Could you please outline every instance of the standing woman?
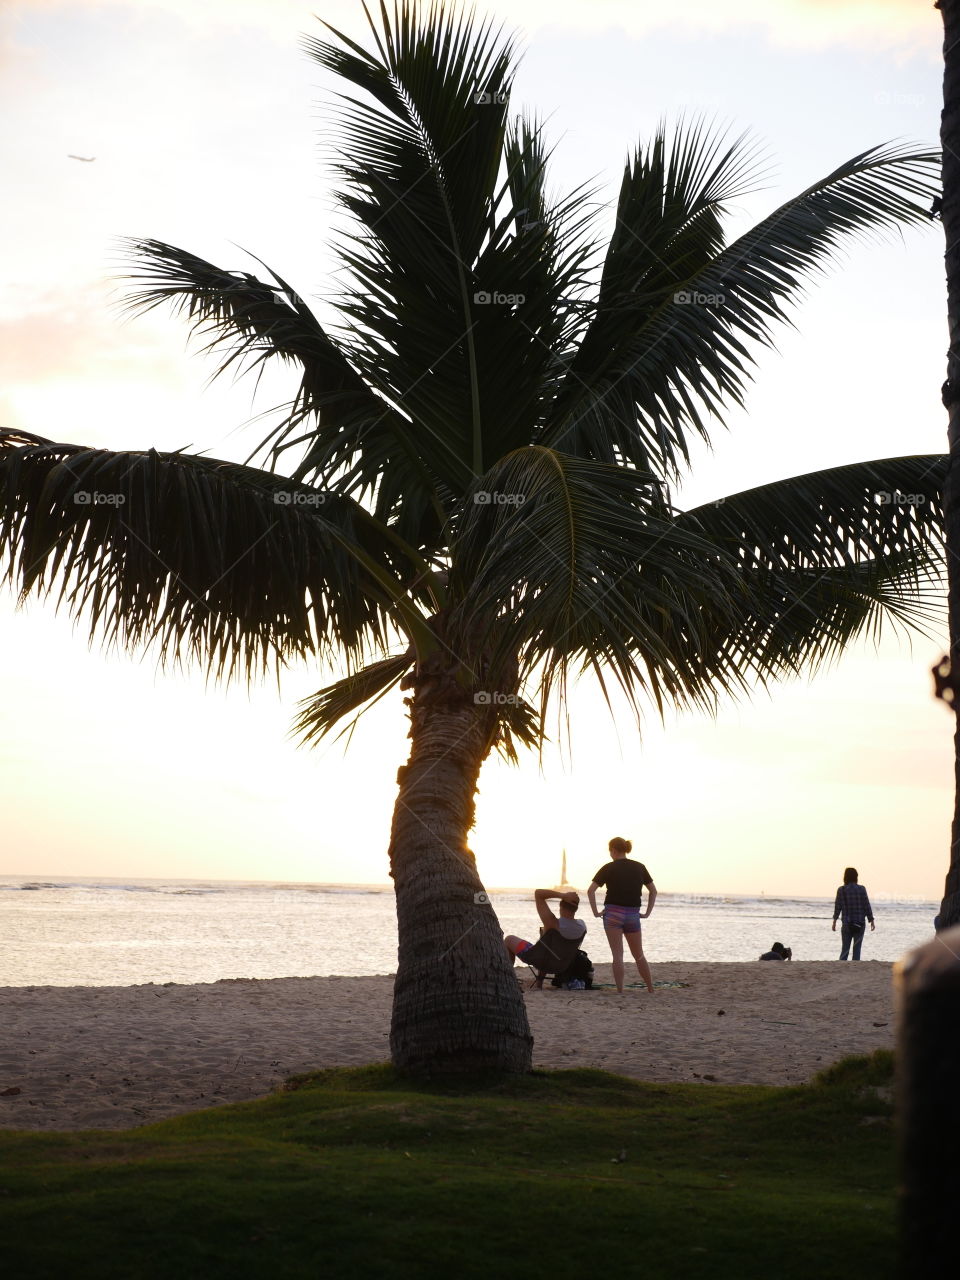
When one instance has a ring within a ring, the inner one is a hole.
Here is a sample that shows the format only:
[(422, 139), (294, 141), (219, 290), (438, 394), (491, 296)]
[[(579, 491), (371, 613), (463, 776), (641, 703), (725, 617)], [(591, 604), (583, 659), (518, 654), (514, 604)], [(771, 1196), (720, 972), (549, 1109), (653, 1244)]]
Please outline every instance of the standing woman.
[(865, 887), (858, 883), (858, 873), (855, 868), (849, 867), (844, 870), (843, 884), (837, 889), (832, 929), (836, 930), (837, 918), (842, 916), (841, 925), (842, 950), (839, 959), (845, 962), (848, 958), (851, 942), (853, 943), (853, 961), (860, 961), (862, 944), (865, 933), (865, 921), (869, 919), (871, 930), (876, 929), (871, 906)]
[[(654, 990), (650, 969), (643, 952), (640, 920), (651, 914), (658, 892), (644, 863), (627, 860), (633, 843), (616, 836), (608, 845), (612, 860), (599, 869), (589, 887), (588, 896), (594, 916), (601, 916), (596, 903), (596, 891), (603, 885), (607, 890), (602, 914), (606, 933), (612, 956), (614, 982), (618, 991), (622, 993), (624, 980), (623, 942), (625, 938), (636, 963), (639, 974), (650, 993)], [(648, 890), (646, 910), (641, 913), (642, 889), (645, 884)]]

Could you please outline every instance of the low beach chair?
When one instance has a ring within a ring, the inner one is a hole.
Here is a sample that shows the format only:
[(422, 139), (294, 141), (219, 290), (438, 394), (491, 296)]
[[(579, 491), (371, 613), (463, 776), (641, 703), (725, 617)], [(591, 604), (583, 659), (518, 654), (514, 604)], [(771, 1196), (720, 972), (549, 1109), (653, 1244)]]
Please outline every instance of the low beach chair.
[(542, 989), (544, 979), (548, 976), (563, 973), (572, 963), (584, 940), (584, 936), (574, 939), (564, 938), (556, 928), (542, 931), (539, 941), (519, 959), (533, 970), (535, 976), (528, 989)]

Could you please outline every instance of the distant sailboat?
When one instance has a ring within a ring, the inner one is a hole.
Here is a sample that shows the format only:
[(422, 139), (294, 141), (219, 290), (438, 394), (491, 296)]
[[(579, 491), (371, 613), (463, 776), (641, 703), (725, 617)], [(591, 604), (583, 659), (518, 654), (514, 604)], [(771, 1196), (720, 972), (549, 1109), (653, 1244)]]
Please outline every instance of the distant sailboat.
[(567, 880), (567, 862), (566, 851), (564, 847), (562, 855), (561, 883), (555, 886), (555, 891), (568, 892), (574, 889), (574, 886), (570, 885)]

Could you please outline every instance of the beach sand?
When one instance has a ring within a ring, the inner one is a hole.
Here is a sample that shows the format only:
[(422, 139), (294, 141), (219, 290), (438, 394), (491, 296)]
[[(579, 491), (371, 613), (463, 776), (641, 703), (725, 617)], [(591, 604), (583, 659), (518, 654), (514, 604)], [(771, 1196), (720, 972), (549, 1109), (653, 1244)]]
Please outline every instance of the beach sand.
[[(387, 1060), (392, 983), (390, 976), (221, 981), (211, 985), (0, 988), (0, 1127), (36, 1130), (131, 1127), (190, 1111), (264, 1096), (289, 1075), (322, 1067), (357, 1065)], [(867, 961), (858, 963), (668, 963), (654, 966), (654, 982), (674, 983), (649, 994), (641, 988), (584, 992), (530, 991), (525, 994), (538, 1067), (598, 1067), (642, 1080), (784, 1085), (803, 1082), (840, 1057), (893, 1045), (893, 1002), (890, 963)], [(610, 965), (597, 966), (597, 982), (611, 983)]]

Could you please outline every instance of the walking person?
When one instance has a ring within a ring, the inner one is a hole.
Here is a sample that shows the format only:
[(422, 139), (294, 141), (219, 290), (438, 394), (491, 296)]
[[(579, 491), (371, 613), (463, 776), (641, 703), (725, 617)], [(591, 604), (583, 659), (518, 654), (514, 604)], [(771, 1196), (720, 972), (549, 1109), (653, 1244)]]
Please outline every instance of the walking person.
[[(641, 919), (650, 916), (658, 893), (649, 872), (643, 863), (627, 859), (633, 843), (617, 836), (609, 842), (610, 861), (597, 871), (587, 892), (594, 916), (603, 918), (605, 931), (611, 951), (614, 981), (618, 992), (623, 993), (624, 977), (623, 943), (625, 939), (648, 992), (654, 991), (651, 972), (642, 947)], [(607, 888), (602, 914), (597, 908), (596, 895), (601, 885)], [(648, 890), (646, 909), (641, 912), (643, 886)]]
[(844, 870), (843, 884), (837, 889), (832, 927), (835, 932), (838, 917), (842, 916), (841, 925), (842, 950), (839, 958), (842, 962), (848, 960), (851, 941), (853, 945), (853, 961), (860, 961), (862, 943), (865, 933), (865, 923), (868, 919), (872, 932), (876, 927), (867, 891), (858, 881), (858, 873), (855, 868), (849, 867)]

